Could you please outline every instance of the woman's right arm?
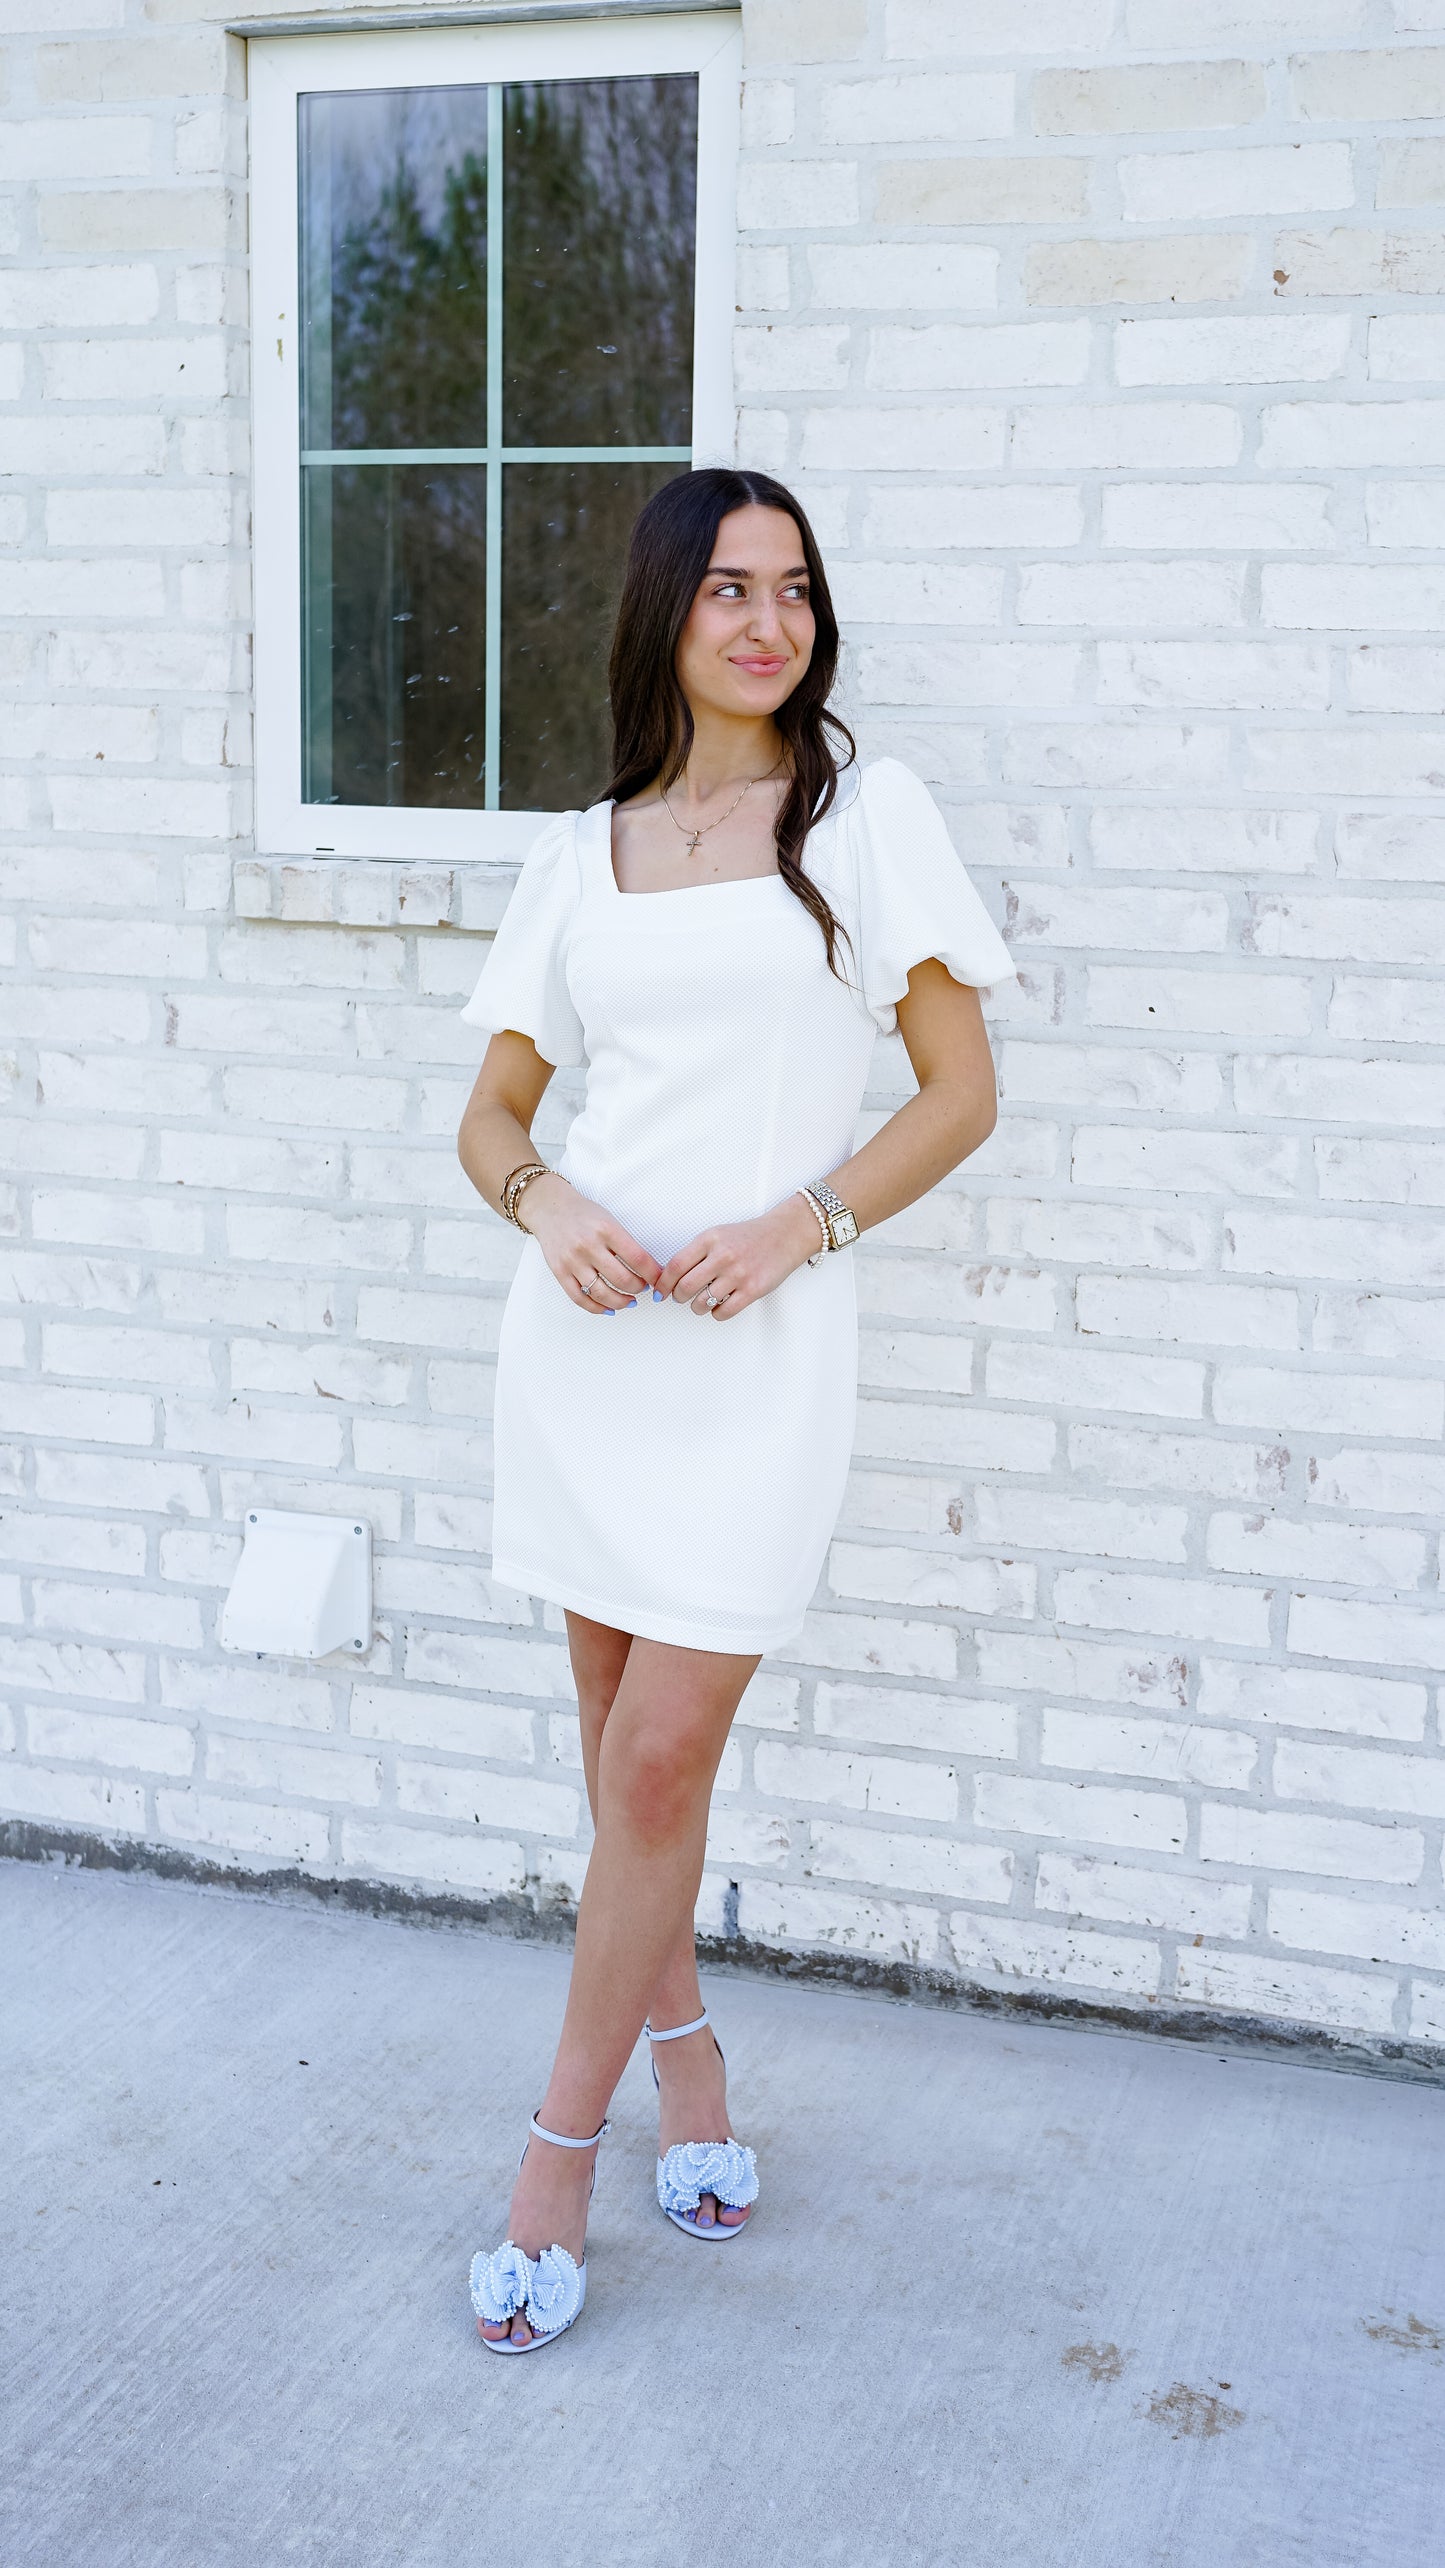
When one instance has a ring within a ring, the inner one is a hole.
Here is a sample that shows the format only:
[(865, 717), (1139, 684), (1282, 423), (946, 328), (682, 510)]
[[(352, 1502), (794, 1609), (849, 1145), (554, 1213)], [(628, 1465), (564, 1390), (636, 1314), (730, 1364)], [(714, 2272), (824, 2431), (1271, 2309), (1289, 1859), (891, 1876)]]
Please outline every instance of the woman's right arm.
[[(554, 1174), (532, 1180), (520, 1207), (522, 1225), (536, 1238), (552, 1274), (581, 1311), (595, 1313), (627, 1306), (639, 1288), (655, 1285), (662, 1268), (610, 1214)], [(514, 1168), (538, 1157), (530, 1128), (554, 1070), (527, 1036), (506, 1030), (493, 1035), (460, 1123), (457, 1146), (460, 1163), (477, 1191), (500, 1213), (502, 1189)]]

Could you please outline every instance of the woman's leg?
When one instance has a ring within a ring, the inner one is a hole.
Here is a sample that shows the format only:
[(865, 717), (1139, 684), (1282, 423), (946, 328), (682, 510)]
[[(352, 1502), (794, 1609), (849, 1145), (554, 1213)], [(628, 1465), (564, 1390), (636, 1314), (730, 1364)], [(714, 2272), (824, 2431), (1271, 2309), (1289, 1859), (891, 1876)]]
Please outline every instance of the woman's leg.
[[(581, 1899), (570, 1990), (559, 2049), (538, 2119), (566, 2135), (580, 2137), (598, 2128), (668, 1964), (690, 1926), (701, 1874), (711, 1788), (732, 1719), (757, 1659), (689, 1650), (636, 1639), (629, 1645), (597, 1748), (595, 1792), (596, 1838)], [(553, 2149), (533, 2138), (514, 2189), (508, 2235), (530, 2256), (554, 2240), (581, 2257), (593, 2161), (589, 2153)], [(514, 2337), (530, 2333), (520, 2315), (510, 2323)]]
[[(724, 2062), (712, 2031), (706, 2027), (699, 2034), (660, 2046), (654, 2054), (660, 2085), (659, 2147), (662, 2154), (677, 2140), (725, 2139), (729, 2130)], [(602, 1737), (632, 1644), (631, 1636), (569, 1612), (567, 1624), (573, 1672), (578, 1697), (583, 1763), (594, 1822), (597, 1810), (597, 1773)], [(647, 2006), (647, 2020), (663, 2030), (692, 2022), (704, 2010), (697, 1970), (693, 1916), (688, 1912)], [(698, 2225), (743, 2226), (750, 2215), (747, 2210), (720, 2205), (710, 2193), (700, 2198)]]

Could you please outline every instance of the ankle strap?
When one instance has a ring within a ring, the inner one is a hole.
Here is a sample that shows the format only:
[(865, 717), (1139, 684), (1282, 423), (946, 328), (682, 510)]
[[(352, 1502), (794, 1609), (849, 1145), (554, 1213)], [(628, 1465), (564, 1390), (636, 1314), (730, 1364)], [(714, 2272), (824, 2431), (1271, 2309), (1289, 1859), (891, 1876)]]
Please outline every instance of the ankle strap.
[(609, 2133), (612, 2126), (609, 2120), (605, 2119), (597, 2133), (586, 2138), (579, 2138), (558, 2134), (542, 2126), (534, 2115), (529, 2121), (529, 2131), (552, 2145), (571, 2150), (589, 2148), (597, 2144)]
[(695, 2021), (663, 2031), (656, 2030), (647, 2022), (643, 2029), (652, 2042), (664, 2042), (682, 2038), (708, 2026), (710, 2022), (709, 2014), (705, 2008)]

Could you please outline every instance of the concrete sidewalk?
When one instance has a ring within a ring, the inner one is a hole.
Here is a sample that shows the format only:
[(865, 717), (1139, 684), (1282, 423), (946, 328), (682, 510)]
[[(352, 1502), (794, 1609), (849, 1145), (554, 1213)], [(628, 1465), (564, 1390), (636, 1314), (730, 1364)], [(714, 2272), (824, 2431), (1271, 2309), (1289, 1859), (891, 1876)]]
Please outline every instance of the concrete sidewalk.
[(1, 1864), (5, 2170), (0, 2556), (15, 2568), (463, 2568), (510, 2559), (556, 2568), (1238, 2568), (1438, 2568), (1445, 2390), (1445, 2093), (1069, 2028), (1027, 2027), (737, 1979), (713, 1983), (740, 2133), (758, 2146), (765, 2191), (753, 2234), (725, 2255), (679, 2238), (652, 2203), (652, 2093), (640, 2051), (619, 2094), (597, 2185), (585, 2318), (566, 2344), (521, 2364), (482, 2351), (465, 2294), (471, 2251), (500, 2238), (510, 2175), (562, 2011), (563, 1952), (131, 1877)]

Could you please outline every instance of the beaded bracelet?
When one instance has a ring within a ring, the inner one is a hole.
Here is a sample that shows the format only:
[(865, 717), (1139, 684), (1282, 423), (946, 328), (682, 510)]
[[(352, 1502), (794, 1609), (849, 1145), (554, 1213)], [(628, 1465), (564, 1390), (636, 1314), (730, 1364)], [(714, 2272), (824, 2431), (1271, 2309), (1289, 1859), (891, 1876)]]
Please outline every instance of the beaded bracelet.
[(545, 1162), (523, 1163), (510, 1173), (501, 1191), (500, 1209), (504, 1218), (515, 1227), (525, 1229), (518, 1217), (517, 1206), (528, 1185), (541, 1175), (555, 1173)]

